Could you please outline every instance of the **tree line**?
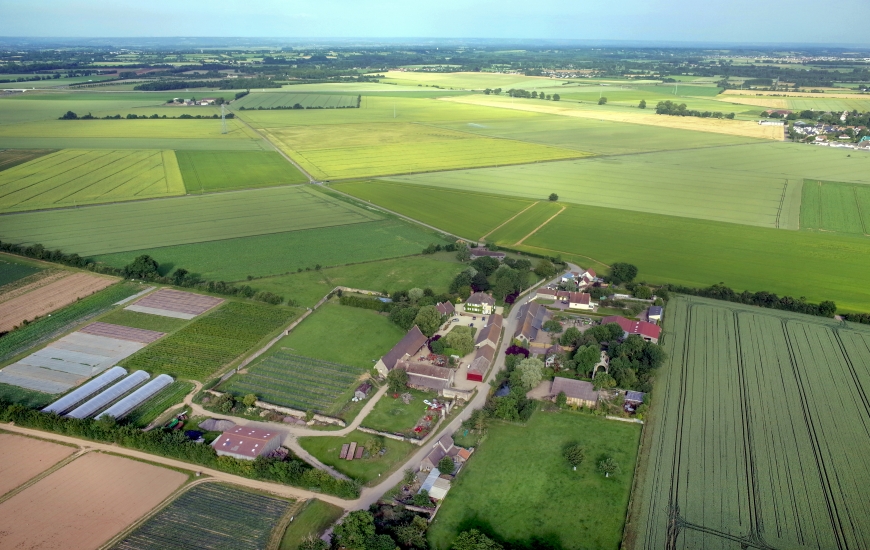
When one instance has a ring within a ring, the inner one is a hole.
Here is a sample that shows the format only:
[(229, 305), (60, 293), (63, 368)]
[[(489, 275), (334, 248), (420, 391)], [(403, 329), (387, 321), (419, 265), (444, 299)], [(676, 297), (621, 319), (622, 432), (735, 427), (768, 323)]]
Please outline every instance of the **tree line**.
[(145, 91), (161, 91), (178, 90), (192, 88), (216, 88), (221, 90), (263, 88), (281, 88), (282, 84), (271, 79), (263, 77), (264, 78), (243, 78), (208, 81), (176, 80), (160, 80), (144, 83), (134, 86), (134, 90)]
[(688, 109), (685, 103), (678, 104), (669, 100), (658, 102), (656, 106), (656, 114), (676, 116), (688, 116), (705, 118), (734, 119), (735, 113), (730, 113), (724, 114), (720, 112), (701, 111)]
[[(58, 119), (61, 120), (116, 120), (127, 119), (131, 120), (160, 119), (218, 119), (222, 118), (219, 114), (205, 115), (191, 115), (186, 113), (179, 116), (174, 116), (168, 117), (164, 115), (153, 114), (149, 116), (147, 115), (138, 115), (130, 113), (123, 117), (119, 114), (113, 115), (108, 115), (101, 117), (95, 117), (90, 113), (79, 117), (75, 112), (68, 111)], [(228, 119), (233, 119), (235, 114), (226, 112), (225, 117)]]

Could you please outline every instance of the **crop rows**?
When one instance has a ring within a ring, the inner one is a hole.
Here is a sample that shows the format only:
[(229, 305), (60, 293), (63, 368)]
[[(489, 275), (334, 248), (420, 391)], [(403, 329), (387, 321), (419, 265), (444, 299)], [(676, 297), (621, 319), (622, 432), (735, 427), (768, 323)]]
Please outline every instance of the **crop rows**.
[(152, 373), (163, 372), (186, 379), (206, 379), (222, 367), (240, 356), (269, 334), (283, 326), (296, 314), (292, 309), (242, 302), (228, 302), (221, 307), (146, 348), (126, 360), (123, 365), (131, 370), (143, 369)]
[(649, 435), (645, 442), (647, 461), (641, 468), (642, 494), (635, 497), (632, 526), (637, 536), (635, 548), (733, 548), (736, 542), (756, 548), (866, 548), (870, 542), (870, 507), (862, 489), (870, 482), (870, 459), (864, 450), (870, 446), (868, 394), (870, 387), (870, 332), (862, 327), (853, 329), (822, 319), (743, 306), (725, 305), (708, 300), (677, 298), (668, 305), (665, 330), (670, 362), (661, 374), (653, 408), (659, 411), (647, 428)]
[(306, 410), (311, 409), (325, 412), (334, 407), (340, 396), (348, 391), (358, 379), (362, 369), (354, 367), (291, 354), (280, 350), (249, 369), (248, 373), (232, 378), (226, 389), (233, 393), (242, 395), (252, 393), (267, 402)]
[(863, 235), (870, 233), (870, 188), (866, 185), (805, 180), (802, 193), (801, 214), (801, 228), (848, 233)]
[(355, 107), (357, 102), (357, 96), (351, 95), (307, 94), (293, 93), (268, 92), (264, 93), (253, 93), (233, 104), (236, 109), (242, 107), (249, 109), (280, 107), (292, 107), (296, 104), (306, 107)]
[(144, 427), (148, 425), (158, 417), (162, 413), (174, 405), (181, 403), (184, 398), (193, 388), (193, 384), (183, 381), (177, 380), (147, 401), (141, 406), (135, 409), (127, 416), (126, 420), (131, 424), (140, 427)]
[(11, 332), (0, 339), (0, 363), (35, 346), (45, 342), (70, 329), (73, 325), (81, 323), (110, 309), (113, 304), (132, 295), (141, 290), (141, 286), (130, 283), (123, 283), (113, 285), (97, 293), (82, 299), (62, 309)]
[(113, 548), (117, 550), (163, 550), (171, 548), (232, 548), (238, 550), (258, 550), (266, 547), (275, 524), (287, 510), (291, 503), (287, 501), (241, 490), (231, 486), (214, 483), (204, 483), (188, 490)]

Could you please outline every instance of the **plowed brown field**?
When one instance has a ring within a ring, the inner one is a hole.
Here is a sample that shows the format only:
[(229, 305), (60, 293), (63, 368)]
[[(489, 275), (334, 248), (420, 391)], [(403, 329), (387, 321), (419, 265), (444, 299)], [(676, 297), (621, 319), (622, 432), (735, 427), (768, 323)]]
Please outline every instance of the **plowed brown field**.
[(179, 472), (108, 454), (89, 453), (58, 470), (0, 504), (0, 548), (54, 548), (68, 550), (90, 550), (97, 548), (137, 520), (161, 502), (186, 481), (187, 476)]
[(0, 332), (8, 331), (25, 320), (31, 320), (43, 315), (50, 313), (79, 299), (101, 290), (114, 283), (117, 279), (108, 277), (92, 275), (87, 273), (74, 273), (11, 299), (0, 303)]
[(33, 438), (10, 434), (0, 433), (0, 496), (19, 486), (78, 450), (74, 447), (62, 445)]

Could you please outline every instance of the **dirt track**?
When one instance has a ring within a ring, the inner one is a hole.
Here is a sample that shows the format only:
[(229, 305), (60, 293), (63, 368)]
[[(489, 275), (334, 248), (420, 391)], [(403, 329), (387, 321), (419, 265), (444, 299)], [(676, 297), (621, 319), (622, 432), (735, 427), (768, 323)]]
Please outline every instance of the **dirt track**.
[(10, 330), (25, 320), (31, 320), (52, 312), (74, 302), (78, 299), (92, 294), (113, 284), (117, 279), (80, 272), (59, 279), (9, 300), (0, 303), (0, 332)]
[(0, 434), (0, 496), (21, 485), (65, 458), (76, 452), (75, 448), (32, 438), (9, 434)]

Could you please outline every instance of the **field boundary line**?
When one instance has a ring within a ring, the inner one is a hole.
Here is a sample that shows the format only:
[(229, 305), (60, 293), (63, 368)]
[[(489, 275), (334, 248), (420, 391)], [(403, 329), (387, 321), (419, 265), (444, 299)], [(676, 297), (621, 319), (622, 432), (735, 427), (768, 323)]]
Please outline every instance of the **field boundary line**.
[(234, 113), (234, 117), (256, 134), (264, 141), (272, 147), (282, 156), (308, 178), (309, 183), (314, 183), (317, 181), (309, 172), (304, 169), (296, 162), (275, 144), (265, 135), (251, 125), (236, 113)]
[(560, 211), (555, 214), (549, 218), (547, 220), (517, 242), (512, 246), (517, 246), (521, 245), (525, 240), (533, 235), (563, 212), (568, 207), (562, 206)]
[(300, 499), (289, 505), (286, 511), (273, 526), (270, 536), (265, 548), (267, 550), (279, 550), (284, 534), (294, 518), (310, 505), (313, 499), (302, 500)]
[(852, 189), (862, 227), (862, 231), (865, 236), (868, 236), (868, 231), (867, 224), (865, 221), (865, 216), (866, 214), (862, 211), (859, 196), (858, 198), (857, 187), (854, 183), (851, 186)]
[(84, 448), (79, 448), (76, 452), (53, 465), (46, 470), (27, 480), (19, 486), (14, 488), (5, 494), (0, 496), (0, 503), (4, 502), (29, 488), (48, 476), (59, 470), (73, 461), (90, 452), (90, 449)]
[(542, 201), (536, 201), (531, 204), (507, 220), (488, 232), (488, 233), (482, 236), (479, 240), (482, 241), (487, 237), (496, 231), (509, 223)]
[(550, 252), (555, 252), (561, 254), (565, 254), (570, 256), (586, 258), (605, 267), (610, 268), (610, 265), (591, 257), (576, 253), (541, 247), (534, 246), (530, 245), (522, 245), (530, 248)]

